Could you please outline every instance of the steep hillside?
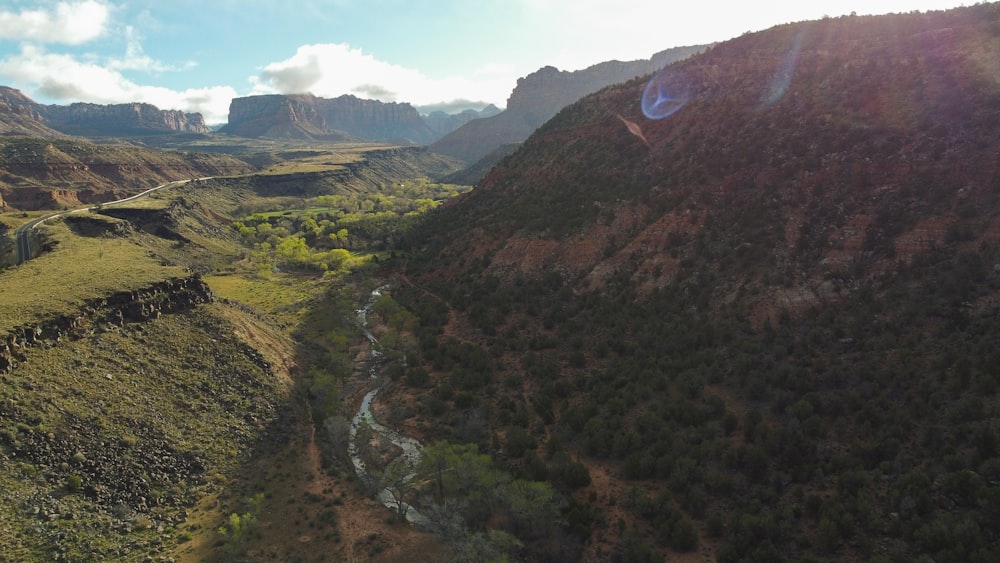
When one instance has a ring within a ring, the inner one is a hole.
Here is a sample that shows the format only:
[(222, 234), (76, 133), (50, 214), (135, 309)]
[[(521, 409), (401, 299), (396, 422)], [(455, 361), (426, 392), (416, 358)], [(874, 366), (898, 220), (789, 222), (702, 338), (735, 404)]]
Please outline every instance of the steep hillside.
[(503, 145), (522, 141), (562, 108), (586, 95), (612, 84), (625, 81), (654, 71), (704, 50), (706, 46), (677, 47), (658, 53), (648, 60), (626, 62), (614, 61), (605, 62), (577, 71), (561, 71), (551, 66), (542, 68), (518, 81), (508, 100), (506, 109), (493, 117), (472, 121), (433, 143), (432, 147), (435, 151), (461, 159), (472, 164)]
[[(559, 112), (489, 174), (478, 188), (442, 209), (413, 244), (398, 297), (420, 317), (421, 369), (394, 399), (409, 406), (412, 424), (437, 437), (476, 442), (534, 478), (545, 477), (575, 500), (566, 511), (567, 533), (584, 543), (561, 542), (559, 552), (588, 560), (652, 561), (676, 551), (695, 551), (721, 561), (878, 560), (992, 561), (1000, 555), (1000, 141), (1000, 5), (994, 3), (945, 12), (831, 19), (788, 25), (734, 39), (653, 76), (646, 110), (669, 105), (676, 112), (664, 119), (645, 118), (641, 105), (650, 76), (602, 90)], [(553, 545), (533, 544), (535, 557), (552, 560)]]
[(0, 87), (0, 133), (6, 136), (21, 135), (39, 136), (53, 138), (62, 136), (62, 134), (44, 125), (42, 116), (38, 113), (35, 102), (17, 90), (5, 87)]
[[(645, 119), (639, 108), (646, 77), (604, 90), (561, 112), (500, 166), (446, 218), (469, 228), (479, 242), (492, 248), (490, 273), (536, 275), (540, 266), (561, 272), (569, 281), (601, 283), (602, 272), (635, 269), (635, 280), (654, 285), (670, 282), (676, 261), (699, 258), (691, 243), (710, 227), (724, 229), (750, 246), (765, 245), (780, 271), (799, 276), (819, 275), (821, 270), (859, 261), (862, 274), (876, 274), (943, 242), (952, 223), (974, 228), (974, 240), (996, 243), (997, 223), (991, 203), (1000, 166), (995, 131), (1000, 122), (1000, 100), (991, 53), (997, 42), (986, 24), (972, 25), (963, 12), (890, 18), (845, 18), (791, 25), (730, 41), (669, 71), (691, 89), (690, 102), (673, 117), (661, 120)], [(543, 240), (554, 246), (536, 260), (520, 261), (524, 245)], [(759, 233), (738, 232), (732, 220), (741, 217), (755, 220)], [(792, 76), (784, 95), (768, 100), (785, 74)], [(668, 273), (658, 276), (648, 274), (661, 261)], [(470, 251), (479, 256), (485, 249), (469, 243)], [(992, 15), (993, 5), (974, 11)], [(678, 256), (665, 259), (664, 249)], [(938, 217), (936, 227), (925, 223)]]

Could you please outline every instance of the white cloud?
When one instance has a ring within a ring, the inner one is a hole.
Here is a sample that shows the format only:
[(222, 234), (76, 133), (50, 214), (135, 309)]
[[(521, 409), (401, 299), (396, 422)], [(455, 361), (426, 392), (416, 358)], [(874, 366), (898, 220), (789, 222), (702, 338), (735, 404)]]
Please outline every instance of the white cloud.
[(179, 67), (163, 63), (152, 58), (144, 53), (139, 36), (132, 26), (125, 26), (126, 52), (124, 57), (110, 59), (107, 64), (107, 68), (114, 70), (137, 70), (155, 73), (161, 72), (182, 70), (196, 66), (195, 62), (189, 62)]
[(346, 44), (315, 44), (300, 46), (293, 56), (285, 60), (268, 64), (259, 75), (251, 78), (254, 94), (278, 93), (285, 94), (299, 94), (308, 93), (323, 97), (335, 97), (346, 94), (388, 102), (406, 102), (416, 106), (429, 105), (459, 99), (482, 101), (502, 106), (517, 77), (510, 65), (485, 65), (471, 77), (430, 78), (418, 70), (387, 63)]
[[(730, 39), (749, 31), (760, 31), (782, 23), (845, 15), (855, 11), (859, 14), (876, 14), (943, 9), (959, 4), (956, 0), (827, 0), (823, 1), (775, 0), (768, 2), (749, 2), (745, 0), (714, 0), (691, 2), (672, 2), (656, 0), (518, 0), (518, 4), (525, 14), (524, 20), (534, 22), (559, 22), (557, 31), (548, 35), (539, 34), (534, 40), (541, 44), (534, 49), (540, 54), (539, 65), (551, 65), (563, 70), (578, 70), (604, 61), (645, 59), (658, 52), (671, 47), (701, 44)], [(545, 43), (547, 39), (557, 39), (559, 44)]]
[(0, 9), (0, 39), (27, 40), (45, 43), (81, 44), (101, 36), (104, 32), (108, 23), (109, 9), (104, 3), (93, 0), (88, 0), (81, 2), (58, 2), (54, 10), (36, 9), (24, 9), (18, 12), (7, 9)]
[(150, 103), (161, 109), (170, 109), (202, 113), (207, 123), (224, 123), (227, 119), (230, 100), (238, 95), (233, 87), (221, 86), (202, 88), (193, 88), (179, 91), (161, 87), (136, 84), (124, 76), (116, 69), (93, 62), (80, 61), (70, 55), (49, 53), (36, 46), (24, 45), (19, 53), (0, 59), (0, 76), (10, 77), (13, 85), (25, 89), (26, 84), (34, 94), (49, 99), (66, 102), (86, 102), (104, 104), (136, 102)]

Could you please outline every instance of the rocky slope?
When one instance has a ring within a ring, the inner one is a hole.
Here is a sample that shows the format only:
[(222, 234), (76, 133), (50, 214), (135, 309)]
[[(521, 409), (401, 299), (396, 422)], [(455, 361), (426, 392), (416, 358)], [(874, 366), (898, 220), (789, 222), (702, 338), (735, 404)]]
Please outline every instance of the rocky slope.
[(612, 61), (601, 63), (583, 70), (568, 72), (548, 66), (520, 79), (508, 99), (506, 109), (494, 117), (472, 121), (430, 145), (435, 151), (464, 160), (471, 165), (502, 145), (523, 141), (536, 129), (565, 106), (604, 87), (656, 71), (664, 66), (705, 50), (706, 46), (697, 46), (672, 48), (656, 54), (648, 60), (626, 62)]
[(11, 132), (43, 136), (53, 136), (49, 130), (53, 129), (68, 135), (97, 136), (124, 136), (162, 132), (210, 133), (201, 115), (173, 110), (162, 110), (150, 104), (136, 103), (104, 105), (84, 103), (76, 103), (66, 106), (38, 104), (16, 89), (0, 86), (0, 124), (3, 128), (2, 132)]
[(85, 303), (75, 315), (44, 320), (34, 326), (14, 328), (0, 339), (0, 372), (9, 373), (17, 367), (19, 361), (23, 361), (26, 349), (38, 346), (51, 346), (64, 339), (78, 339), (122, 327), (127, 323), (143, 322), (161, 315), (189, 310), (213, 299), (212, 290), (198, 278), (168, 280), (141, 290), (119, 293)]
[(140, 561), (169, 552), (175, 545), (175, 529), (185, 523), (192, 504), (224, 483), (223, 473), (233, 472), (237, 450), (248, 451), (258, 444), (278, 418), (287, 398), (284, 383), (261, 354), (237, 338), (224, 316), (241, 314), (213, 301), (212, 291), (198, 278), (177, 278), (83, 303), (77, 312), (15, 329), (0, 337), (0, 367), (5, 389), (0, 407), (1, 511), (0, 536), (6, 558), (13, 560), (103, 560)]
[(49, 138), (14, 136), (0, 139), (0, 199), (8, 209), (34, 210), (108, 201), (136, 191), (178, 179), (248, 173), (253, 169), (248, 163), (229, 156), (172, 151), (156, 151), (128, 145), (95, 144), (85, 140), (61, 137)]

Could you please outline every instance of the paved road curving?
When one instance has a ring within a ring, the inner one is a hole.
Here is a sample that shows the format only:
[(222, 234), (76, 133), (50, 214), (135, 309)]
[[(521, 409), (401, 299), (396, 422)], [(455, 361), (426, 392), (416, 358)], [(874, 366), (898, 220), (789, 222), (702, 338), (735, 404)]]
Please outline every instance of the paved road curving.
[[(92, 211), (100, 208), (124, 203), (139, 199), (164, 188), (180, 186), (190, 182), (190, 180), (176, 180), (146, 190), (138, 194), (131, 196), (122, 199), (77, 209), (57, 212), (37, 218), (20, 226), (15, 230), (16, 252), (16, 265), (19, 265), (33, 258), (31, 251), (30, 234), (37, 225), (53, 219), (71, 214)], [(211, 179), (213, 177), (205, 177), (195, 179), (199, 181)]]

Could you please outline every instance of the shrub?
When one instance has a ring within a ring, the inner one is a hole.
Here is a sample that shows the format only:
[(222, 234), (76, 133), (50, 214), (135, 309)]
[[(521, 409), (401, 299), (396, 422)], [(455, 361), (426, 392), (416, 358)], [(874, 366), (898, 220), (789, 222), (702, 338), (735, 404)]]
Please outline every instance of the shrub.
[(79, 492), (82, 488), (82, 477), (74, 474), (67, 477), (66, 481), (65, 486), (68, 491), (72, 493)]

